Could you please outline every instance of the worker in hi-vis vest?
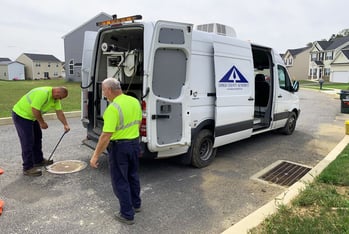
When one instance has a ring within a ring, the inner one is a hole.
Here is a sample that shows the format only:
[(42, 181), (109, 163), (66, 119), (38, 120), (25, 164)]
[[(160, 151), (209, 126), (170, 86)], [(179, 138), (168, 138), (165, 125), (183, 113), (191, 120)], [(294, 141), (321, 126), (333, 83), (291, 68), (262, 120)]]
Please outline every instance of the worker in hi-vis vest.
[(107, 78), (102, 83), (102, 90), (103, 94), (110, 102), (103, 115), (104, 123), (102, 133), (99, 138), (97, 145), (90, 161), (91, 168), (98, 168), (98, 158), (108, 146), (108, 154), (112, 185), (114, 193), (119, 200), (120, 208), (120, 212), (116, 214), (116, 219), (121, 222), (128, 224), (134, 224), (134, 214), (141, 211), (140, 184), (139, 180), (138, 169), (139, 165), (138, 158), (140, 154), (139, 129), (142, 117), (142, 112), (139, 101), (135, 98), (127, 95), (123, 93), (119, 81), (114, 78)]
[(48, 125), (43, 118), (43, 114), (51, 110), (55, 110), (57, 117), (64, 126), (64, 131), (66, 132), (70, 130), (70, 129), (65, 116), (62, 110), (61, 99), (68, 97), (68, 90), (64, 87), (48, 87), (40, 87), (32, 89), (19, 100), (14, 106), (12, 110), (12, 118), (19, 137), (22, 151), (23, 167), (23, 174), (27, 176), (41, 176), (42, 174), (40, 167), (49, 165), (53, 163), (53, 160), (48, 160), (43, 157), (42, 146), (42, 129), (47, 129)]

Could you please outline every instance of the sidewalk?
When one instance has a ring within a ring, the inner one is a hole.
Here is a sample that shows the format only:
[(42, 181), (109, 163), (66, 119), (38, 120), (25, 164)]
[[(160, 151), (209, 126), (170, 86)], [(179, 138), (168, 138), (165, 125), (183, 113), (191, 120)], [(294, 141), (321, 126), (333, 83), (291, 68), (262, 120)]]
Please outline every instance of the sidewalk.
[(337, 157), (348, 144), (349, 142), (349, 135), (346, 135), (328, 155), (321, 161), (301, 179), (290, 187), (285, 191), (263, 206), (254, 212), (244, 218), (234, 225), (223, 232), (222, 234), (233, 234), (240, 233), (238, 234), (248, 233), (249, 230), (257, 226), (265, 220), (269, 216), (277, 212), (279, 205), (285, 205), (291, 202), (299, 193), (302, 190), (306, 187), (306, 185), (313, 181), (315, 177), (319, 175), (331, 162), (337, 158)]

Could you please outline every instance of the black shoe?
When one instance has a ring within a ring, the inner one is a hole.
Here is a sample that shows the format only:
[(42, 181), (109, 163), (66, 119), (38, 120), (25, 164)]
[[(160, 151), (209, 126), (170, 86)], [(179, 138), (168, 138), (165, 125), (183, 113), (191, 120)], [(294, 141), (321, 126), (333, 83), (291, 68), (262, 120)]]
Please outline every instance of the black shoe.
[(133, 218), (131, 221), (131, 219), (127, 219), (123, 217), (121, 217), (123, 216), (119, 213), (115, 215), (116, 219), (120, 222), (130, 225), (134, 224), (135, 223)]
[(35, 177), (40, 176), (42, 175), (42, 171), (41, 170), (34, 167), (32, 168), (27, 170), (23, 170), (23, 174), (26, 176), (31, 176)]
[(42, 162), (35, 164), (34, 163), (34, 167), (38, 167), (47, 166), (53, 164), (53, 160), (48, 160), (44, 158)]
[(138, 208), (134, 208), (134, 212), (136, 213), (140, 213), (142, 210), (142, 208), (140, 207)]

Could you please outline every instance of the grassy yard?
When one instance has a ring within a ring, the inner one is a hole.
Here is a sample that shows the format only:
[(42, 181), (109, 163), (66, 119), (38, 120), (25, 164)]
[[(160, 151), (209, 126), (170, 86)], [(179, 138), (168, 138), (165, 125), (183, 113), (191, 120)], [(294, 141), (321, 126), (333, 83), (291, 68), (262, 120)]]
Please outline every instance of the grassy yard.
[(53, 79), (51, 80), (36, 80), (14, 81), (0, 81), (0, 118), (5, 117), (10, 117), (13, 105), (26, 93), (33, 88), (41, 86), (64, 86), (68, 89), (69, 93), (68, 97), (62, 100), (63, 111), (73, 111), (80, 110), (81, 91), (79, 82), (67, 82), (63, 79)]
[[(335, 89), (344, 90), (349, 90), (349, 84), (347, 83), (338, 83), (324, 82), (323, 85), (322, 89), (325, 90), (331, 90)], [(300, 87), (303, 88), (320, 89), (319, 83), (316, 81), (305, 80), (301, 80), (300, 83)]]
[(309, 233), (326, 234), (324, 233), (338, 234), (349, 233), (349, 146), (347, 146), (337, 158), (311, 183), (287, 206), (285, 205), (279, 207), (279, 211), (275, 214), (269, 217), (260, 225), (249, 232), (251, 234), (267, 234), (271, 233), (276, 234), (304, 234)]

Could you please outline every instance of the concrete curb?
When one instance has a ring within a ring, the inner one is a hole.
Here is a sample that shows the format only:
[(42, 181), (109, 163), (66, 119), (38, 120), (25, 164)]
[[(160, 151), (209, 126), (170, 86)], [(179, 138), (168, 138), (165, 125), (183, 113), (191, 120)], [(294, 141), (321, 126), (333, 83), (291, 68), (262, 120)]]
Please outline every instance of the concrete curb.
[(334, 160), (336, 159), (338, 155), (342, 152), (349, 142), (349, 135), (346, 135), (328, 155), (321, 161), (301, 179), (271, 201), (254, 212), (244, 218), (234, 225), (221, 233), (224, 234), (248, 233), (249, 230), (257, 226), (262, 222), (269, 216), (277, 212), (279, 206), (283, 204), (286, 205), (292, 200), (305, 188), (307, 184), (311, 183), (314, 179), (317, 176)]
[[(74, 111), (70, 112), (66, 112), (64, 113), (66, 117), (66, 118), (79, 117), (81, 116), (81, 111)], [(0, 126), (3, 125), (8, 125), (13, 124), (12, 118), (11, 117), (8, 117), (4, 118), (0, 118)], [(45, 120), (53, 120), (57, 119), (57, 117), (55, 113), (47, 113), (49, 114), (45, 114), (44, 117)]]

